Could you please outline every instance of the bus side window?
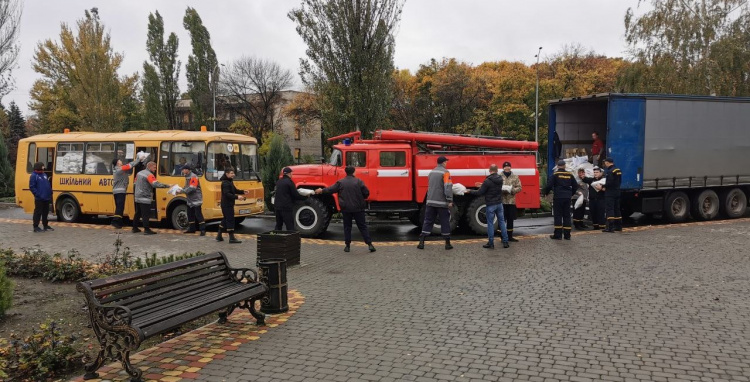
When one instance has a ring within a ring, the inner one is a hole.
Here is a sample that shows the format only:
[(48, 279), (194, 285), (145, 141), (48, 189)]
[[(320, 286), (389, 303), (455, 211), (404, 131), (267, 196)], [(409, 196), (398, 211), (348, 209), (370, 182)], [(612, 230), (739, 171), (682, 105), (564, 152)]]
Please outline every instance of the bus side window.
[(35, 164), (36, 160), (36, 144), (34, 143), (30, 143), (28, 149), (27, 174), (28, 173), (32, 173), (34, 164)]

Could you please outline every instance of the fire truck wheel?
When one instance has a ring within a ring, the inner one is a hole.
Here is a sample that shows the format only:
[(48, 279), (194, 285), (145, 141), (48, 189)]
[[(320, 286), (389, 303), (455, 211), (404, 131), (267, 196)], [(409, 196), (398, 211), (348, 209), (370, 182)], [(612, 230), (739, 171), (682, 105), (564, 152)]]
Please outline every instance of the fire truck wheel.
[(294, 218), (295, 229), (299, 232), (302, 237), (316, 237), (325, 232), (328, 219), (328, 209), (321, 201), (315, 198), (308, 198), (305, 202), (300, 202), (295, 205)]
[[(485, 198), (481, 196), (475, 198), (469, 203), (466, 214), (466, 221), (471, 230), (476, 234), (483, 235), (487, 235), (487, 228), (486, 207)], [(497, 220), (493, 223), (497, 228)]]
[[(450, 219), (451, 233), (455, 230), (458, 225), (458, 221), (460, 217), (458, 208), (455, 204), (450, 210), (451, 214)], [(441, 234), (441, 226), (439, 222), (439, 218), (437, 216), (433, 225), (432, 233), (437, 234)], [(423, 225), (425, 213), (425, 205), (422, 205), (419, 215), (420, 227)]]

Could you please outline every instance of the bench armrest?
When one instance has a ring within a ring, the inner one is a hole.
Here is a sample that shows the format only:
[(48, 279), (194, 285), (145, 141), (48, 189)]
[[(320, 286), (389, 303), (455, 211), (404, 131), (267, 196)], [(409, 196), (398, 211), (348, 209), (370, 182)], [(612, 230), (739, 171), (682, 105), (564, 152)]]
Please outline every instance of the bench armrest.
[(97, 299), (89, 286), (83, 282), (79, 282), (77, 286), (77, 290), (85, 295), (91, 319), (106, 330), (113, 331), (122, 326), (131, 326), (132, 314), (129, 308), (123, 306), (110, 304), (102, 305)]
[(130, 309), (124, 306), (114, 305), (101, 305), (97, 303), (96, 306), (89, 305), (89, 308), (95, 308), (94, 314), (99, 325), (108, 330), (117, 330), (118, 327), (126, 326), (131, 327), (132, 315)]
[[(229, 268), (229, 270), (232, 275), (237, 281), (242, 282), (246, 280), (254, 282), (258, 282), (258, 275), (256, 271), (252, 269), (248, 268)], [(252, 273), (252, 277), (248, 277), (248, 273)]]

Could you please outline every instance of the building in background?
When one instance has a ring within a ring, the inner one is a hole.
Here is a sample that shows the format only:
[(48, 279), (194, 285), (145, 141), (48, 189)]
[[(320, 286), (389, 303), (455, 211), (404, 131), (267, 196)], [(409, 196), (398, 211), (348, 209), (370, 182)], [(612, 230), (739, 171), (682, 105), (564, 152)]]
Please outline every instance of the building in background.
[[(273, 117), (276, 125), (275, 132), (283, 135), (293, 154), (298, 163), (310, 162), (319, 163), (323, 153), (321, 134), (321, 125), (319, 121), (302, 126), (296, 123), (294, 119), (285, 115), (284, 108), (297, 97), (303, 93), (295, 91), (282, 91), (282, 100), (275, 108)], [(216, 131), (229, 131), (229, 127), (235, 122), (243, 118), (236, 110), (236, 105), (229, 104), (229, 98), (217, 97), (216, 108)], [(194, 130), (191, 108), (192, 100), (178, 100), (176, 109), (181, 130)], [(207, 126), (209, 130), (213, 130), (213, 125), (210, 121)], [(254, 95), (246, 95), (251, 98)]]

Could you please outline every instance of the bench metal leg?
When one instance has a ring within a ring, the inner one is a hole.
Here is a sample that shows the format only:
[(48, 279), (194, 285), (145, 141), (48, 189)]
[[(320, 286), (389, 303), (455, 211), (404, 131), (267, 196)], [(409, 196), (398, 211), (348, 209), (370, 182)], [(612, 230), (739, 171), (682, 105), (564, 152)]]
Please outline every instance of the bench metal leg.
[(256, 299), (253, 299), (248, 302), (246, 301), (245, 303), (250, 313), (256, 320), (258, 326), (265, 326), (265, 315), (262, 313), (256, 311), (255, 306)]

